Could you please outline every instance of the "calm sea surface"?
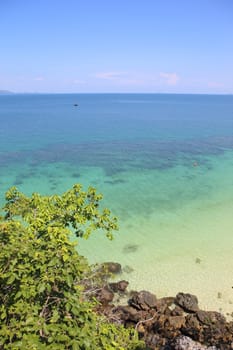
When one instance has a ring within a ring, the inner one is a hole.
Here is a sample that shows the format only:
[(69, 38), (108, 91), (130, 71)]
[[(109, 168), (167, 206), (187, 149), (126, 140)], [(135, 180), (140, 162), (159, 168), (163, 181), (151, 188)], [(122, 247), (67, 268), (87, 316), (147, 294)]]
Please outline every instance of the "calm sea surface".
[(86, 188), (90, 185), (95, 186), (104, 196), (104, 205), (110, 208), (119, 219), (120, 229), (112, 243), (98, 233), (86, 241), (80, 241), (79, 250), (88, 257), (91, 262), (116, 261), (121, 263), (124, 271), (121, 277), (129, 280), (131, 289), (148, 289), (159, 296), (174, 295), (179, 291), (190, 292), (198, 296), (202, 307), (209, 309), (218, 309), (230, 314), (233, 310), (233, 125), (233, 96), (138, 94), (69, 94), (65, 95), (0, 95), (0, 200), (3, 204), (4, 193), (12, 184), (28, 194), (38, 191), (44, 194), (61, 193), (79, 181)]

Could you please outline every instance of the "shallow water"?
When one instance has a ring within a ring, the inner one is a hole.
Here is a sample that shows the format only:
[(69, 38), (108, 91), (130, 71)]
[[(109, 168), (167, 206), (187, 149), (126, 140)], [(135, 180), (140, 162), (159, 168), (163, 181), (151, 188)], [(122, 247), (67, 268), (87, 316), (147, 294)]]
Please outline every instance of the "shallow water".
[(233, 96), (224, 96), (121, 94), (79, 95), (18, 95), (0, 96), (0, 174), (1, 202), (7, 187), (14, 185), (27, 193), (38, 191), (45, 194), (64, 191), (78, 181), (86, 187), (93, 184), (104, 196), (104, 205), (110, 208), (119, 219), (120, 230), (115, 235), (114, 241), (110, 242), (98, 232), (87, 241), (79, 241), (79, 250), (93, 262), (111, 260), (121, 262), (124, 272), (122, 278), (129, 279), (131, 289), (149, 289), (159, 296), (174, 295), (179, 291), (190, 292), (197, 295), (203, 308), (220, 309), (227, 314), (233, 312), (233, 294), (232, 283), (233, 260), (232, 256), (233, 236)]

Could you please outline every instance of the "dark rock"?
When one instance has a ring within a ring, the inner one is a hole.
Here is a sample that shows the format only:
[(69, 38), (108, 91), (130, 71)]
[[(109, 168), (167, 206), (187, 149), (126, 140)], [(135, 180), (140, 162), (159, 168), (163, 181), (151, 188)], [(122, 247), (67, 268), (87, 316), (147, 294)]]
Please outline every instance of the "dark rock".
[(97, 311), (108, 318), (109, 320), (111, 319), (112, 311), (114, 306), (111, 304), (104, 304), (106, 305), (100, 304), (102, 305), (98, 305), (96, 308)]
[(95, 295), (96, 298), (101, 304), (106, 305), (113, 301), (114, 295), (114, 293), (106, 286), (97, 291), (97, 293)]
[[(96, 290), (94, 296), (100, 302), (95, 309), (98, 313), (106, 316), (110, 322), (121, 324), (126, 328), (131, 327), (135, 328), (138, 332), (140, 339), (144, 340), (148, 349), (159, 350), (233, 350), (233, 322), (227, 322), (224, 316), (217, 312), (207, 311), (203, 311), (198, 308), (198, 301), (196, 296), (179, 292), (175, 298), (169, 297), (157, 299), (155, 295), (147, 291), (132, 292), (127, 305), (123, 305), (114, 306), (112, 302), (114, 300), (114, 292), (117, 293), (116, 297), (120, 298), (120, 294), (125, 292), (129, 282), (122, 280), (114, 283), (107, 283), (105, 280), (102, 288)], [(104, 264), (104, 271), (109, 270), (115, 273), (121, 270), (120, 264), (110, 262)], [(100, 269), (101, 277), (104, 273)]]
[(154, 333), (160, 334), (162, 338), (166, 338), (167, 340), (172, 339), (173, 339), (178, 336), (181, 335), (181, 330), (185, 325), (185, 317), (183, 316), (167, 316), (163, 314), (160, 314), (155, 320), (153, 325), (153, 329)]
[(158, 332), (163, 333), (164, 327), (165, 329), (165, 324), (168, 318), (169, 317), (163, 314), (162, 314), (160, 315), (159, 315), (157, 319), (155, 321), (153, 327), (155, 333)]
[(121, 281), (113, 283), (110, 283), (109, 286), (113, 292), (121, 292), (121, 293), (125, 292), (129, 283), (125, 280), (121, 280)]
[(164, 348), (164, 346), (166, 343), (166, 339), (161, 337), (159, 334), (150, 333), (148, 334), (147, 335), (146, 342), (149, 347), (149, 349), (155, 349), (153, 350), (162, 349), (167, 349), (171, 350), (171, 348)]
[(196, 315), (194, 314), (190, 314), (186, 316), (186, 328), (190, 329), (194, 329), (199, 331), (201, 328), (200, 322), (199, 321)]
[(226, 321), (225, 317), (221, 314), (217, 312), (209, 311), (205, 311), (199, 310), (196, 314), (200, 322), (206, 325), (214, 324), (218, 323), (222, 323), (226, 322)]
[(175, 303), (180, 306), (186, 311), (189, 312), (195, 312), (199, 310), (198, 304), (198, 300), (196, 296), (186, 293), (178, 293), (175, 299)]
[(156, 308), (157, 312), (162, 313), (171, 314), (171, 310), (170, 308), (174, 302), (175, 297), (165, 297), (163, 298), (157, 299), (156, 304)]
[(119, 318), (125, 322), (128, 321), (135, 323), (139, 322), (142, 318), (143, 317), (142, 312), (143, 311), (138, 311), (138, 310), (130, 306), (119, 306), (114, 309), (114, 313), (118, 316), (116, 317)]
[(171, 310), (171, 316), (183, 316), (184, 314), (184, 310), (179, 306), (177, 304), (174, 308), (174, 309)]
[(156, 306), (156, 302), (157, 300), (155, 295), (149, 292), (145, 291), (141, 291), (139, 292), (135, 292), (132, 297), (129, 301), (129, 304), (134, 307), (138, 309), (147, 310), (151, 308), (155, 308)]
[(101, 265), (101, 270), (104, 272), (115, 274), (120, 274), (122, 272), (121, 265), (121, 264), (114, 262), (106, 262)]
[(166, 323), (165, 321), (165, 326), (167, 329), (174, 330), (180, 330), (185, 324), (185, 317), (183, 316), (170, 316), (169, 318), (168, 316)]

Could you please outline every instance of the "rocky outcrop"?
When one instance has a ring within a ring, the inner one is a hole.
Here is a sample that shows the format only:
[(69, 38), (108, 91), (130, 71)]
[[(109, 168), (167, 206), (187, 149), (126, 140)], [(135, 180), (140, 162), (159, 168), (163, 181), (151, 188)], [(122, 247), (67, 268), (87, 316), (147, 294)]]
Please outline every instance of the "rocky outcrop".
[(198, 300), (196, 296), (194, 295), (182, 293), (178, 293), (175, 299), (175, 303), (181, 307), (186, 311), (189, 312), (195, 312), (199, 310), (198, 304)]
[(113, 262), (106, 262), (104, 263), (100, 266), (100, 270), (103, 272), (105, 272), (113, 274), (118, 274), (122, 272), (121, 264)]
[(126, 291), (126, 290), (128, 286), (129, 282), (125, 281), (126, 280), (122, 280), (118, 282), (109, 283), (109, 286), (113, 292), (118, 293), (116, 292), (123, 293)]
[(107, 305), (113, 301), (114, 295), (113, 291), (107, 286), (102, 287), (104, 288), (100, 288), (94, 293), (93, 294), (98, 301), (103, 305)]
[[(148, 349), (159, 350), (228, 350), (233, 349), (233, 322), (227, 322), (224, 316), (217, 312), (199, 310), (197, 297), (190, 294), (180, 293), (175, 297), (163, 298), (157, 299), (155, 295), (146, 291), (140, 291), (134, 292), (129, 296), (128, 305), (110, 306), (104, 313), (109, 319), (122, 324), (126, 327), (132, 326), (138, 331), (140, 338), (146, 342)], [(105, 305), (113, 301), (109, 296), (109, 302), (105, 299)]]
[[(126, 327), (133, 327), (139, 332), (139, 337), (145, 341), (148, 350), (233, 350), (233, 322), (227, 322), (224, 316), (217, 312), (200, 310), (197, 297), (188, 293), (179, 293), (174, 297), (170, 297), (158, 298), (153, 294), (145, 290), (136, 292), (127, 292), (128, 282), (124, 280), (108, 283), (104, 280), (104, 284), (102, 288), (98, 288), (93, 295), (100, 303), (97, 307), (97, 312), (103, 314), (112, 322), (124, 325)], [(121, 273), (121, 268), (120, 264), (110, 263), (105, 263), (103, 268), (115, 273)], [(128, 305), (114, 305), (115, 299), (118, 303), (122, 296), (127, 296), (128, 301)]]
[(138, 292), (133, 292), (132, 298), (130, 299), (129, 300), (129, 304), (136, 308), (136, 309), (143, 310), (148, 310), (155, 307), (156, 305), (156, 299), (155, 295), (149, 292), (145, 291), (142, 291)]

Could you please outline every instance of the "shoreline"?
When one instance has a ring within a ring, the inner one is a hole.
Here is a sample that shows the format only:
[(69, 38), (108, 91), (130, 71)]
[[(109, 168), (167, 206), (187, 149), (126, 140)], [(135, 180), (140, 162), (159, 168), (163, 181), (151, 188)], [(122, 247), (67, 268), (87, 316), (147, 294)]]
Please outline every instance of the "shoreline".
[[(232, 349), (233, 343), (233, 321), (227, 321), (224, 315), (216, 311), (209, 311), (203, 310), (199, 307), (198, 298), (192, 294), (179, 292), (175, 297), (167, 297), (157, 298), (157, 296), (146, 290), (127, 292), (129, 282), (125, 280), (119, 280), (116, 282), (111, 282), (104, 280), (103, 287), (99, 289), (94, 295), (100, 304), (97, 308), (97, 312), (106, 316), (110, 322), (124, 325), (124, 327), (134, 327), (138, 332), (140, 339), (143, 339), (150, 350), (228, 350)], [(122, 269), (120, 263), (108, 262), (101, 265), (110, 273), (114, 274), (115, 277), (121, 277), (121, 273)]]
[[(88, 257), (91, 263), (100, 263), (112, 260), (121, 263), (123, 271), (122, 278), (130, 282), (130, 288), (137, 290), (147, 289), (154, 293), (159, 297), (175, 295), (180, 291), (193, 293), (198, 296), (200, 307), (205, 310), (213, 309), (224, 314), (230, 321), (233, 310), (233, 294), (231, 276), (233, 267), (232, 262), (231, 241), (232, 205), (215, 207), (208, 216), (200, 211), (199, 217), (194, 217), (188, 224), (187, 219), (183, 228), (179, 225), (175, 226), (173, 231), (172, 222), (168, 231), (163, 230), (163, 235), (157, 233), (154, 225), (156, 220), (151, 221), (147, 220), (147, 226), (137, 220), (131, 228), (127, 227), (127, 222), (115, 238), (113, 244), (100, 235), (94, 235), (86, 242), (79, 242), (78, 251)], [(151, 226), (151, 235), (146, 236), (147, 232), (142, 231), (143, 228)], [(190, 228), (194, 227), (195, 218), (197, 222), (196, 231), (192, 233)], [(101, 252), (92, 250), (94, 246), (100, 247)], [(173, 232), (176, 240), (171, 242)], [(188, 210), (184, 216), (190, 217)], [(153, 230), (158, 237), (153, 238)], [(140, 226), (140, 231), (136, 229)], [(190, 233), (185, 235), (186, 231)]]

